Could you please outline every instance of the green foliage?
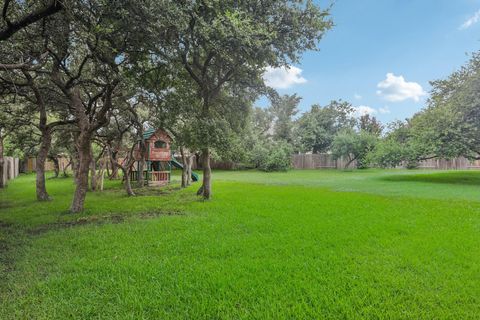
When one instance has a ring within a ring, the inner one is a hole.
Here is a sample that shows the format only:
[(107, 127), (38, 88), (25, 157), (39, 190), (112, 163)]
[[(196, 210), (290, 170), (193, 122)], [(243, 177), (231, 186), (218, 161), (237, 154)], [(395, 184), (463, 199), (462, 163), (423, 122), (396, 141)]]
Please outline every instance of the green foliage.
[(378, 142), (372, 152), (368, 153), (367, 158), (367, 162), (379, 167), (384, 168), (393, 168), (401, 164), (406, 158), (408, 154), (407, 146), (403, 145), (392, 139), (385, 139)]
[(357, 161), (357, 168), (362, 169), (367, 168), (369, 164), (368, 159), (368, 155), (374, 148), (378, 140), (376, 135), (366, 131), (357, 132), (353, 130), (347, 130), (339, 133), (334, 139), (332, 146), (332, 154), (337, 158), (344, 157), (348, 159), (347, 167), (352, 161)]
[(343, 130), (352, 129), (356, 122), (353, 116), (353, 107), (349, 102), (333, 101), (326, 106), (313, 105), (310, 110), (302, 115), (297, 121), (296, 126), (295, 134), (297, 141), (298, 149), (304, 151), (310, 151), (314, 153), (328, 152), (336, 135)]
[(265, 140), (265, 141), (257, 143), (249, 154), (249, 158), (254, 167), (263, 171), (271, 172), (274, 171), (286, 171), (291, 168), (291, 156), (293, 151), (291, 145), (285, 142), (281, 141), (277, 142)]
[(410, 143), (419, 157), (435, 157), (450, 158), (464, 156), (468, 158), (478, 158), (480, 150), (480, 134), (478, 129), (480, 125), (480, 114), (478, 106), (480, 99), (480, 53), (475, 53), (467, 64), (459, 70), (453, 73), (446, 79), (432, 82), (432, 91), (427, 108), (415, 115), (411, 120)]

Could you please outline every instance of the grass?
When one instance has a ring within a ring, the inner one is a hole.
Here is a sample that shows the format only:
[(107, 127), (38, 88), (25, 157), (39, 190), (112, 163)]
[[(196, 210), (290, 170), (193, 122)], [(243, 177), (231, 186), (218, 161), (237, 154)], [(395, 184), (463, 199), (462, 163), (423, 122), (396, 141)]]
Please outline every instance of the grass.
[(34, 176), (21, 176), (0, 193), (0, 216), (3, 244), (0, 295), (0, 319), (268, 319), (356, 318), (379, 319), (476, 319), (480, 317), (480, 172), (369, 171), (328, 171), (293, 171), (285, 173), (237, 172), (214, 172), (214, 199), (205, 203), (197, 199), (194, 187), (178, 191), (176, 182), (168, 189), (142, 189), (138, 197), (128, 199), (116, 181), (107, 183), (107, 191), (88, 194), (86, 210), (82, 215), (66, 214), (74, 185), (70, 179), (48, 180), (48, 189), (55, 200), (45, 203), (34, 202)]

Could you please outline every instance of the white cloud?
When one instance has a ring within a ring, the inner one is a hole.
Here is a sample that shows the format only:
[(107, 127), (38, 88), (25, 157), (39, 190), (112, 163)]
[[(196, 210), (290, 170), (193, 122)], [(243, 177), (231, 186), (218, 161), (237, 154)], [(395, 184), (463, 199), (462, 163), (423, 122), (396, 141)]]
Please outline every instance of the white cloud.
[(464, 30), (469, 28), (480, 21), (480, 10), (479, 10), (472, 16), (465, 21), (459, 28), (459, 30)]
[(412, 99), (417, 102), (419, 101), (422, 96), (426, 95), (426, 93), (423, 89), (421, 85), (415, 82), (406, 82), (403, 76), (396, 76), (392, 73), (388, 73), (385, 80), (381, 81), (377, 86), (377, 94), (382, 97), (386, 100), (392, 102), (398, 102), (403, 101), (408, 99)]
[(354, 112), (357, 117), (359, 117), (363, 116), (367, 114), (372, 115), (377, 113), (377, 110), (368, 106), (360, 105), (362, 106), (355, 107), (355, 112)]
[(390, 114), (391, 112), (388, 106), (386, 106), (382, 108), (378, 108), (380, 109), (378, 110), (380, 114)]
[(355, 93), (354, 96), (355, 99), (357, 100), (361, 100), (363, 97), (359, 94)]
[(278, 67), (280, 68), (267, 67), (265, 72), (263, 76), (264, 81), (267, 86), (277, 89), (285, 89), (290, 87), (296, 84), (302, 84), (307, 82), (307, 80), (301, 76), (302, 69), (294, 66), (287, 67)]

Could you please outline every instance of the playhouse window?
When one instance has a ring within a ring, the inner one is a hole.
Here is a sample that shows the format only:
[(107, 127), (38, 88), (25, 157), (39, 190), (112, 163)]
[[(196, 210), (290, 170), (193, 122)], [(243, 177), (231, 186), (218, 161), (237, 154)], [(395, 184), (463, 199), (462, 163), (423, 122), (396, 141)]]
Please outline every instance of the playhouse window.
[(157, 141), (155, 141), (154, 146), (155, 148), (160, 149), (166, 148), (167, 146), (166, 142), (159, 140)]

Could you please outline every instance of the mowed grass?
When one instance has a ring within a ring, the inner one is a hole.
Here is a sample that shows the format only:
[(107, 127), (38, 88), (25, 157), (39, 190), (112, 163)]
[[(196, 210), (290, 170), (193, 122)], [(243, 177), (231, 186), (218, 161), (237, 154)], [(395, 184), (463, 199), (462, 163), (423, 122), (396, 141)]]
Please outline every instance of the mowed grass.
[(89, 193), (85, 213), (78, 215), (66, 214), (74, 184), (70, 179), (47, 180), (54, 201), (38, 204), (34, 199), (34, 176), (21, 176), (0, 193), (0, 214), (7, 248), (3, 252), (0, 292), (0, 319), (7, 319), (357, 319), (479, 319), (480, 313), (480, 172), (366, 171), (291, 171), (286, 173), (236, 172), (214, 172), (214, 198), (206, 203), (195, 197), (196, 185), (180, 191), (175, 183), (167, 189), (143, 189), (138, 192), (144, 195), (133, 198), (126, 197), (118, 181), (108, 182), (105, 192)]

